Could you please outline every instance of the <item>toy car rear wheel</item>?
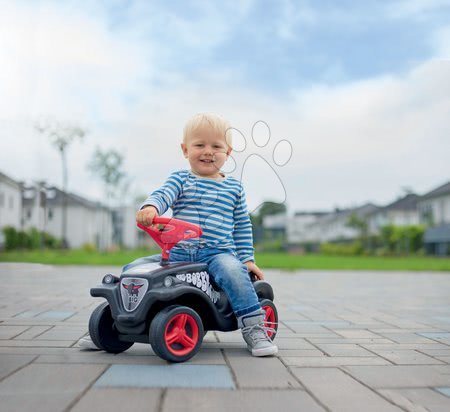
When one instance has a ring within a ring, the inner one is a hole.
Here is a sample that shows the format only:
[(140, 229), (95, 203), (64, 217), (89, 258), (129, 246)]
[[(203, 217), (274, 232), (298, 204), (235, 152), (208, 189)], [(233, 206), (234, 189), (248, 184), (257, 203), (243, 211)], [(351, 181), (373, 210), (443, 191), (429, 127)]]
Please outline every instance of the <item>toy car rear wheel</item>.
[(265, 317), (264, 322), (266, 327), (272, 329), (268, 331), (268, 335), (273, 342), (277, 333), (278, 325), (278, 315), (277, 310), (275, 305), (272, 300), (266, 299), (260, 300), (261, 308), (265, 311)]
[(104, 302), (95, 309), (91, 315), (89, 322), (89, 333), (94, 344), (101, 349), (111, 353), (120, 353), (126, 350), (132, 346), (134, 342), (126, 342), (119, 340), (118, 333), (114, 326), (114, 321), (112, 317), (110, 307), (108, 303)]
[(155, 353), (163, 359), (172, 362), (183, 362), (193, 357), (198, 351), (201, 345), (204, 334), (204, 330), (201, 318), (193, 309), (185, 306), (171, 306), (160, 311), (153, 319), (150, 326), (149, 336), (151, 345)]

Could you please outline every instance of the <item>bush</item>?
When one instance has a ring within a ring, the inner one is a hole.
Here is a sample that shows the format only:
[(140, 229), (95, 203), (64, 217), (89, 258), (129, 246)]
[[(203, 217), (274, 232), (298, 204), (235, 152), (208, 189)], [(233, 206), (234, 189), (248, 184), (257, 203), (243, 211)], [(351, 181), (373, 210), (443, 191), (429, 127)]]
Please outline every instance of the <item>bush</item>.
[(30, 249), (39, 249), (41, 246), (41, 233), (34, 227), (29, 230), (27, 234), (28, 238), (28, 244)]
[(17, 232), (15, 228), (10, 226), (5, 226), (2, 231), (4, 236), (5, 242), (5, 249), (8, 250), (13, 250), (17, 248), (18, 246), (18, 236)]
[(39, 231), (35, 228), (28, 229), (28, 232), (17, 230), (14, 227), (8, 226), (2, 229), (5, 239), (5, 250), (30, 249), (39, 249), (40, 247), (44, 247), (52, 249), (60, 248), (62, 242), (46, 232)]
[(320, 253), (327, 255), (337, 255), (348, 256), (361, 255), (364, 253), (364, 249), (362, 245), (358, 240), (354, 242), (345, 244), (331, 243), (324, 243), (320, 245)]
[(82, 243), (81, 249), (85, 252), (89, 253), (93, 253), (93, 252), (97, 251), (97, 248), (95, 244), (93, 243), (84, 243), (83, 245)]
[(390, 225), (383, 226), (380, 231), (380, 237), (382, 248), (392, 254), (406, 254), (419, 252), (423, 247), (423, 238), (425, 230), (425, 226), (420, 225), (398, 226)]
[(57, 249), (61, 248), (62, 244), (61, 240), (46, 232), (41, 232), (42, 234), (42, 238), (43, 246), (46, 248), (53, 249)]

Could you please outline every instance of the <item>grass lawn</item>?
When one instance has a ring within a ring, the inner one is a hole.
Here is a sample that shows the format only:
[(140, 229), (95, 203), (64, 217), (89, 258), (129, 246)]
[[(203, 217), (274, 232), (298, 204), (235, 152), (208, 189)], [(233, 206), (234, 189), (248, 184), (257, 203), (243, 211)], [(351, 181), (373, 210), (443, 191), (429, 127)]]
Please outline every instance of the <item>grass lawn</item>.
[(121, 266), (143, 256), (147, 256), (153, 254), (160, 253), (160, 250), (136, 250), (109, 252), (88, 252), (83, 250), (76, 249), (72, 250), (56, 250), (34, 251), (22, 251), (0, 252), (0, 262), (20, 262), (37, 263), (61, 265), (104, 265)]
[[(258, 265), (263, 268), (276, 268), (289, 270), (308, 269), (320, 269), (331, 270), (335, 269), (358, 270), (388, 270), (429, 271), (450, 271), (450, 258), (422, 257), (382, 257), (360, 256), (338, 256), (312, 255), (293, 255), (282, 253), (258, 253), (256, 257)], [(57, 251), (52, 250), (42, 251), (0, 252), (0, 262), (27, 262), (62, 265), (106, 265), (121, 266), (139, 257), (150, 255), (160, 251), (144, 249), (142, 250), (121, 251), (104, 253), (98, 252), (88, 252), (81, 250)]]

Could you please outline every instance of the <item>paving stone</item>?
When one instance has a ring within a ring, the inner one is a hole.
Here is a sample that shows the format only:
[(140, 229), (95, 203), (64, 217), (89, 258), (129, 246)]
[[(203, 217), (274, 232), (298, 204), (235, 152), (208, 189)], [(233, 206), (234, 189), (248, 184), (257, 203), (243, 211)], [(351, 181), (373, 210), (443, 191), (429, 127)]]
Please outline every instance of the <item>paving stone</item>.
[(294, 412), (303, 411), (314, 412), (325, 411), (309, 394), (301, 390), (244, 390), (236, 391), (214, 390), (204, 390), (200, 396), (195, 392), (184, 390), (177, 390), (169, 389), (165, 397), (163, 404), (162, 412), (190, 411), (203, 412), (216, 412), (245, 411), (272, 412), (281, 409), (285, 412)]
[(390, 366), (345, 366), (344, 368), (353, 376), (358, 380), (374, 388), (405, 388), (437, 386), (450, 386), (450, 369), (443, 369), (441, 365), (435, 365), (431, 366), (427, 365), (422, 366), (412, 365), (410, 366), (396, 365)]
[[(80, 364), (101, 364), (108, 365), (114, 363), (130, 363), (128, 359), (122, 359), (113, 354), (102, 351), (82, 351), (78, 349), (74, 349), (69, 352), (56, 354), (45, 354), (39, 355), (35, 361), (37, 363), (60, 363), (69, 364), (73, 363)], [(139, 363), (149, 363), (149, 359), (139, 357)], [(153, 359), (156, 357), (152, 356), (153, 357), (148, 357)]]
[(161, 395), (161, 390), (157, 389), (143, 389), (121, 388), (95, 388), (88, 391), (75, 405), (70, 412), (100, 411), (123, 412), (138, 411), (155, 412), (159, 411), (159, 406)]
[(43, 310), (33, 310), (29, 311), (26, 311), (19, 313), (14, 316), (16, 318), (33, 318), (43, 312)]
[(416, 349), (420, 352), (426, 354), (430, 356), (450, 356), (450, 347), (447, 348), (449, 349), (426, 349), (428, 348), (422, 349)]
[(44, 340), (23, 340), (16, 339), (12, 340), (0, 340), (0, 346), (15, 347), (70, 347), (74, 344), (73, 340), (69, 341), (57, 340), (52, 341)]
[(323, 343), (324, 344), (356, 344), (360, 345), (373, 344), (394, 344), (394, 342), (388, 339), (384, 338), (352, 338), (352, 339), (340, 337), (326, 337), (322, 336), (320, 337), (308, 337), (308, 341), (315, 344)]
[(359, 345), (369, 350), (375, 351), (380, 350), (418, 350), (423, 352), (429, 350), (449, 350), (450, 347), (440, 343), (430, 343), (426, 344), (418, 343), (390, 343), (386, 344), (382, 343), (362, 343)]
[(288, 322), (284, 321), (285, 324), (291, 329), (297, 333), (303, 336), (322, 336), (322, 335), (334, 337), (340, 336), (328, 329), (320, 325), (309, 325), (301, 323), (292, 322)]
[(64, 320), (74, 315), (75, 313), (76, 312), (60, 311), (46, 311), (36, 316), (35, 319), (38, 320), (45, 319), (43, 320), (49, 319), (60, 320)]
[(356, 356), (366, 357), (377, 356), (369, 351), (357, 345), (353, 344), (330, 344), (316, 343), (317, 348), (318, 347), (327, 354), (331, 356), (339, 356), (358, 357)]
[(263, 357), (257, 358), (252, 356), (247, 350), (241, 351), (235, 351), (227, 349), (225, 353), (233, 371), (239, 388), (300, 388), (301, 386), (277, 357)]
[[(150, 345), (141, 345), (146, 347), (137, 349), (139, 350), (132, 351), (135, 345), (123, 353), (114, 356), (111, 363), (121, 363), (138, 364), (142, 363), (149, 364), (165, 364), (165, 362), (155, 355)], [(199, 352), (185, 364), (214, 365), (225, 365), (225, 360), (221, 351), (217, 349), (208, 348), (203, 345)]]
[(62, 326), (55, 326), (35, 338), (38, 340), (75, 340), (77, 341), (86, 334), (86, 327)]
[(169, 387), (188, 388), (221, 388), (234, 389), (234, 383), (229, 369), (223, 365), (191, 365), (187, 364), (153, 365), (133, 365), (112, 365), (95, 384), (95, 388), (104, 387), (126, 387), (149, 388), (165, 388)]
[(316, 357), (325, 356), (323, 352), (317, 349), (279, 349), (278, 352), (278, 356), (281, 357)]
[(384, 399), (340, 370), (329, 368), (316, 369), (312, 368), (294, 368), (293, 372), (300, 380), (303, 385), (310, 391), (326, 406), (331, 410), (336, 411), (354, 411), (377, 412), (402, 411)]
[(1, 324), (0, 325), (0, 339), (4, 340), (5, 339), (11, 339), (20, 334), (29, 328), (28, 326), (9, 326)]
[(437, 388), (433, 388), (440, 393), (444, 394), (445, 396), (450, 397), (450, 387), (435, 387)]
[(448, 412), (450, 409), (450, 399), (428, 388), (416, 388), (412, 389), (390, 389), (378, 390), (378, 392), (400, 407), (401, 407), (405, 410), (415, 412)]
[(420, 335), (433, 340), (441, 341), (445, 343), (450, 344), (450, 332), (431, 332), (427, 333), (417, 333)]
[(338, 320), (325, 320), (321, 321), (307, 320), (295, 320), (283, 319), (283, 323), (301, 326), (312, 326), (317, 325), (330, 328), (342, 327), (346, 327), (350, 326), (350, 322), (346, 321)]
[(317, 350), (317, 348), (302, 338), (288, 338), (280, 337), (277, 334), (275, 342), (279, 348), (280, 349), (294, 349), (299, 350), (304, 349)]
[(432, 357), (413, 350), (373, 350), (380, 356), (387, 359), (393, 363), (399, 365), (423, 365), (442, 364), (442, 362)]
[(0, 354), (0, 380), (2, 379), (14, 371), (20, 368), (29, 363), (37, 357), (32, 355), (12, 354)]
[(381, 335), (392, 341), (399, 343), (421, 343), (425, 344), (429, 343), (433, 343), (433, 340), (413, 333), (382, 333), (384, 334), (379, 334)]
[(284, 363), (289, 366), (310, 367), (331, 367), (351, 365), (392, 365), (389, 361), (377, 356), (369, 357), (333, 357), (325, 356), (319, 357), (287, 356), (281, 356)]
[(0, 382), (0, 403), (2, 406), (2, 411), (21, 411), (32, 410), (33, 412), (42, 411), (61, 411), (68, 407), (82, 392), (92, 384), (104, 370), (106, 366), (100, 365), (66, 365), (60, 364), (56, 365), (30, 364)]
[(50, 394), (44, 393), (23, 393), (22, 395), (16, 394), (0, 394), (1, 412), (16, 412), (20, 411), (45, 412), (54, 411), (56, 412), (65, 411), (68, 406), (75, 400), (78, 395), (71, 392), (65, 392), (61, 393), (54, 393)]
[(51, 328), (53, 326), (33, 326), (31, 327), (15, 337), (14, 339), (25, 340), (31, 340), (35, 338)]
[(346, 338), (363, 338), (376, 339), (380, 338), (380, 336), (370, 331), (361, 329), (347, 330), (339, 329), (341, 330), (335, 330), (335, 333), (342, 336)]
[[(267, 278), (274, 288), (281, 321), (277, 340), (280, 350), (278, 358), (258, 359), (250, 356), (239, 332), (207, 334), (201, 352), (184, 366), (222, 366), (235, 379), (236, 389), (191, 388), (187, 390), (169, 389), (162, 399), (170, 400), (171, 393), (185, 392), (188, 404), (202, 401), (210, 409), (218, 403), (239, 410), (239, 404), (249, 409), (246, 398), (253, 399), (252, 405), (273, 410), (276, 406), (294, 410), (311, 410), (308, 404), (298, 409), (296, 403), (303, 406), (298, 394), (309, 396), (292, 372), (315, 368), (320, 373), (336, 366), (346, 373), (358, 371), (367, 381), (387, 386), (366, 386), (367, 391), (379, 391), (375, 396), (389, 398), (383, 391), (392, 391), (396, 397), (394, 402), (410, 402), (404, 409), (426, 407), (432, 410), (426, 398), (449, 399), (431, 387), (448, 388), (450, 375), (449, 356), (450, 344), (447, 340), (450, 333), (450, 277), (434, 273), (404, 273), (307, 271), (288, 273), (276, 270), (266, 270)], [(155, 356), (148, 345), (136, 345), (120, 355), (81, 351), (74, 346), (76, 339), (87, 331), (87, 323), (92, 310), (103, 300), (90, 298), (88, 289), (100, 281), (103, 274), (118, 268), (56, 267), (42, 265), (32, 270), (34, 266), (0, 264), (0, 280), (9, 279), (21, 295), (10, 298), (6, 290), (0, 290), (0, 327), (22, 328), (22, 334), (0, 340), (0, 354), (16, 356), (10, 363), (13, 369), (3, 382), (33, 366), (55, 368), (61, 363), (68, 367), (121, 366), (168, 367), (167, 363)], [(23, 393), (20, 402), (15, 394), (3, 394), (1, 408), (10, 401), (15, 410), (68, 410), (85, 390), (73, 397), (72, 393), (61, 393), (53, 396)], [(103, 402), (101, 391), (111, 390), (111, 400), (140, 388), (87, 388), (86, 397), (92, 409)], [(443, 364), (396, 366), (376, 353), (384, 354), (394, 361), (412, 363), (432, 359)], [(31, 356), (32, 364), (18, 362), (21, 356)], [(316, 346), (324, 344), (332, 356), (327, 356)], [(414, 399), (406, 391), (425, 391)], [(363, 368), (381, 368), (373, 376)], [(162, 393), (160, 389), (142, 388), (144, 392)], [(281, 399), (295, 397), (287, 406)], [(84, 409), (81, 397), (78, 408)], [(233, 367), (234, 377), (226, 365)], [(298, 386), (292, 389), (290, 379)], [(111, 409), (117, 404), (112, 400)], [(260, 397), (264, 403), (256, 403)], [(165, 405), (158, 406), (164, 412)]]

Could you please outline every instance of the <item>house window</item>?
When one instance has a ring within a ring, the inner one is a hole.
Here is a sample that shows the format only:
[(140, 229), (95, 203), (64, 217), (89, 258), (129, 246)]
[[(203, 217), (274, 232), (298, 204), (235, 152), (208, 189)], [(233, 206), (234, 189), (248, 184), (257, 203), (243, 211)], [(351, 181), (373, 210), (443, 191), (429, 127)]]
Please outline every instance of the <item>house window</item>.
[(427, 225), (432, 225), (434, 224), (434, 220), (433, 209), (431, 205), (432, 204), (426, 204), (421, 207), (420, 214), (420, 221)]
[(0, 193), (0, 207), (2, 207), (3, 209), (4, 203), (4, 193), (2, 193), (4, 192)]
[(26, 215), (27, 219), (31, 219), (32, 215), (32, 211), (31, 209), (27, 209), (27, 211)]
[(48, 219), (49, 221), (53, 219), (54, 213), (53, 214), (53, 209), (49, 209), (48, 212)]
[(9, 199), (9, 208), (12, 209), (13, 209), (14, 205), (14, 198), (11, 196)]

